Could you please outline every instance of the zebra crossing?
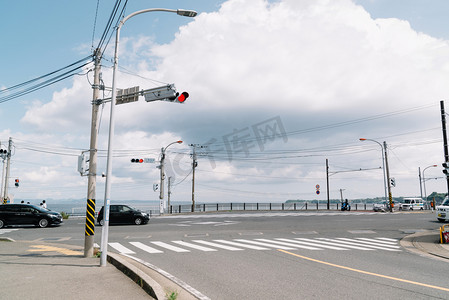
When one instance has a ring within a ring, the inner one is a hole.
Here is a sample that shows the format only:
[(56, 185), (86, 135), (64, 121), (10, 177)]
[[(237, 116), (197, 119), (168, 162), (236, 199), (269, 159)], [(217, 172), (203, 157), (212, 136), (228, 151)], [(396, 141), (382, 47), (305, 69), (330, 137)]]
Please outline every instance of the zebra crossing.
[(16, 228), (17, 229), (0, 229), (0, 235), (3, 234), (9, 233), (15, 231), (20, 230)]
[(120, 253), (125, 254), (136, 254), (136, 251), (143, 251), (152, 254), (159, 254), (172, 252), (179, 253), (186, 253), (198, 251), (207, 252), (214, 252), (222, 250), (231, 251), (242, 251), (246, 250), (267, 251), (275, 249), (292, 250), (307, 250), (318, 251), (322, 250), (345, 251), (355, 250), (366, 251), (383, 251), (398, 252), (402, 251), (398, 240), (384, 237), (377, 237), (375, 238), (281, 238), (267, 239), (263, 238), (253, 239), (239, 239), (225, 240), (221, 239), (211, 240), (191, 240), (189, 241), (175, 240), (167, 242), (159, 241), (148, 241), (147, 243), (137, 242), (128, 242), (124, 244), (116, 242), (111, 242), (107, 244)]
[[(222, 214), (218, 213), (206, 216), (209, 218), (245, 218), (249, 217), (253, 218), (258, 217), (280, 217), (293, 216), (297, 217), (302, 216), (344, 216), (375, 215), (379, 215), (379, 213), (371, 211), (357, 212), (356, 211), (350, 212), (297, 212), (271, 212), (249, 213), (230, 213)], [(154, 218), (175, 219), (193, 219), (206, 218), (202, 213), (197, 215), (193, 214), (194, 215), (180, 215), (158, 216), (154, 216)]]

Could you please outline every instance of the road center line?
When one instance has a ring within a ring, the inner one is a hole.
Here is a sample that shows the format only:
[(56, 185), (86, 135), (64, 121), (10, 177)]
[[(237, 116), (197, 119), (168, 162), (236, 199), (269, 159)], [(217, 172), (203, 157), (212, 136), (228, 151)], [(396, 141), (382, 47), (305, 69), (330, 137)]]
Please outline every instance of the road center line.
[(326, 265), (355, 272), (372, 276), (388, 279), (397, 281), (411, 284), (430, 288), (449, 292), (449, 288), (447, 288), (431, 285), (413, 281), (403, 279), (389, 276), (375, 273), (356, 269), (344, 266), (331, 263), (319, 260), (304, 256), (294, 253), (280, 249), (276, 249), (279, 251), (296, 257)]

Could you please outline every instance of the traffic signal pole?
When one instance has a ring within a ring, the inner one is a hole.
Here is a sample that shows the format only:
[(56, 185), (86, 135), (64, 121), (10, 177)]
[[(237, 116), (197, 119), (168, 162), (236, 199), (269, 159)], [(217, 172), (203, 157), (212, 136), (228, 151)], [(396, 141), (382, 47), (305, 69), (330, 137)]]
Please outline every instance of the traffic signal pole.
[[(449, 161), (449, 154), (447, 137), (446, 126), (446, 120), (445, 113), (444, 102), (442, 99), (440, 102), (441, 115), (442, 125), (444, 149), (445, 164), (446, 162), (446, 165)], [(448, 194), (449, 196), (449, 176), (446, 175), (447, 182), (447, 186)]]
[(8, 195), (8, 184), (10, 172), (10, 163), (12, 147), (12, 139), (10, 136), (9, 140), (7, 154), (5, 155), (7, 155), (6, 159), (7, 159), (6, 169), (4, 186), (3, 193), (3, 203), (7, 203)]
[(98, 101), (99, 97), (100, 86), (101, 56), (100, 49), (97, 48), (94, 53), (94, 77), (93, 94), (92, 109), (91, 130), (90, 149), (89, 147), (90, 157), (89, 161), (88, 182), (86, 214), (85, 239), (84, 257), (92, 257), (93, 255), (94, 236), (95, 228), (95, 209), (96, 187), (97, 159), (97, 147), (98, 125), (98, 112), (101, 102)]

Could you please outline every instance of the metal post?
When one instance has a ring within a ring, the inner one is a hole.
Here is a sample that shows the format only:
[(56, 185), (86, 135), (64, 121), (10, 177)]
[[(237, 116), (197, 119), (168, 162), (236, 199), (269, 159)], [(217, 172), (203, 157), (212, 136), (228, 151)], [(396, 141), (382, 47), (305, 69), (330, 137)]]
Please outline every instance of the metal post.
[(3, 193), (3, 199), (4, 203), (7, 201), (8, 197), (8, 183), (10, 175), (10, 163), (12, 147), (12, 139), (10, 136), (8, 144), (8, 148), (6, 156), (7, 161), (6, 168), (5, 179)]
[(328, 159), (326, 159), (326, 171), (327, 187), (327, 208), (329, 211), (330, 207), (330, 200), (329, 183), (329, 170)]
[(387, 156), (387, 145), (385, 141), (384, 140), (383, 144), (385, 155), (385, 167), (387, 184), (388, 190), (389, 208), (390, 212), (393, 212), (393, 202), (391, 190), (391, 185), (390, 178), (388, 161)]
[(167, 199), (167, 204), (168, 208), (170, 208), (170, 204), (171, 188), (171, 181), (172, 177), (170, 177), (172, 176), (168, 177), (168, 184)]
[(94, 79), (93, 92), (92, 113), (91, 123), (90, 154), (89, 162), (88, 183), (87, 200), (86, 211), (85, 236), (84, 253), (84, 257), (93, 257), (93, 250), (95, 226), (95, 210), (96, 188), (97, 157), (97, 148), (98, 126), (98, 112), (100, 104), (97, 100), (99, 99), (101, 63), (101, 54), (100, 49), (97, 48), (94, 53), (94, 60), (95, 64), (94, 69)]
[(110, 195), (112, 175), (112, 161), (113, 143), (115, 120), (114, 108), (116, 103), (116, 73), (118, 65), (118, 55), (120, 31), (125, 22), (129, 19), (135, 16), (143, 13), (159, 11), (172, 12), (182, 16), (193, 17), (197, 15), (196, 11), (164, 9), (157, 8), (155, 9), (146, 9), (135, 12), (127, 16), (121, 21), (117, 27), (116, 31), (115, 50), (114, 52), (113, 67), (112, 92), (111, 101), (110, 120), (108, 146), (106, 183), (105, 187), (104, 208), (104, 225), (102, 230), (101, 245), (101, 251), (100, 266), (106, 266), (107, 254), (107, 248), (109, 224)]

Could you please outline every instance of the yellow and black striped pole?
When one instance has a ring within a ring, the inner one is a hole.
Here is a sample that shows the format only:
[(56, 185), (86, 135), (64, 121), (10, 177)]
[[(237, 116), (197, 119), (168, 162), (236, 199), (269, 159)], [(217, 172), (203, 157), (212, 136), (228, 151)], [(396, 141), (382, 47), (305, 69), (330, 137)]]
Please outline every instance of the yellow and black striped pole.
[(85, 236), (93, 236), (95, 231), (95, 199), (89, 199), (87, 200), (86, 219)]

